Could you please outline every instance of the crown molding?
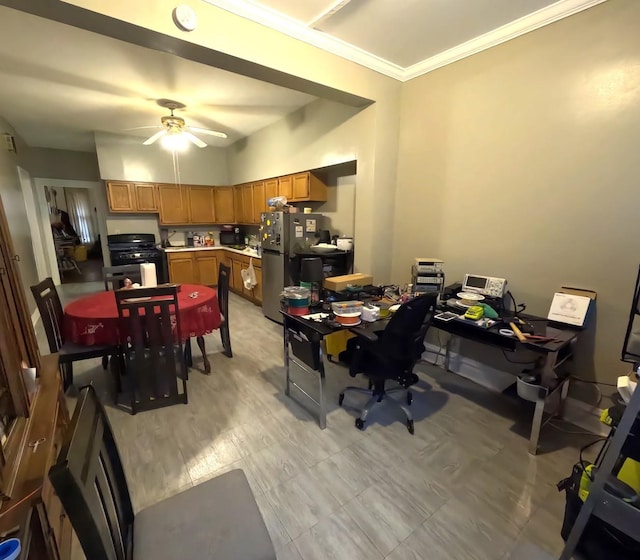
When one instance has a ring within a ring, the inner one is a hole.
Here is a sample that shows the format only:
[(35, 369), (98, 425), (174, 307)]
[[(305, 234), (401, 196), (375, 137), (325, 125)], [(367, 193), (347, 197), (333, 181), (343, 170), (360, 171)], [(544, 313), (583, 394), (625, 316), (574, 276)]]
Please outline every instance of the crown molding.
[(309, 27), (303, 23), (282, 13), (249, 0), (201, 0), (209, 4), (289, 36), (400, 81), (407, 81), (505, 42), (604, 2), (608, 0), (562, 0), (441, 53), (405, 68), (372, 54), (346, 42)]
[(608, 0), (561, 0), (551, 5), (541, 9), (455, 47), (408, 67), (404, 68), (402, 81), (407, 81), (447, 65), (525, 34), (592, 7)]

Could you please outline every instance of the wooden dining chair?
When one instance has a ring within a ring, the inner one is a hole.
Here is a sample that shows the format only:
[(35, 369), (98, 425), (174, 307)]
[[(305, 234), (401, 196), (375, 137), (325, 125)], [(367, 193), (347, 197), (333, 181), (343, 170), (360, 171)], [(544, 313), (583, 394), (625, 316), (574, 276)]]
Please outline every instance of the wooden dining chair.
[(82, 388), (56, 462), (48, 472), (51, 483), (74, 529), (86, 558), (92, 560), (174, 560), (179, 559), (202, 560), (276, 560), (274, 548), (244, 472), (238, 469), (223, 474), (144, 509), (134, 515), (124, 470), (108, 417), (93, 387)]
[(230, 337), (229, 324), (229, 312), (228, 308), (229, 298), (230, 268), (221, 262), (219, 266), (217, 293), (222, 322), (220, 328), (220, 333), (225, 355), (229, 357), (233, 357)]
[(64, 313), (56, 287), (50, 276), (38, 284), (30, 287), (44, 326), (50, 352), (59, 354), (59, 361), (63, 377), (63, 383), (65, 391), (73, 382), (73, 362), (101, 357), (105, 368), (109, 358), (117, 354), (117, 347), (111, 346), (84, 346), (65, 341), (63, 326)]
[(114, 291), (118, 312), (121, 353), (123, 357), (122, 378), (123, 393), (129, 393), (130, 411), (133, 415), (140, 411), (149, 410), (180, 403), (187, 404), (186, 366), (180, 335), (180, 317), (178, 311), (177, 286), (132, 289)]
[(105, 291), (120, 289), (123, 285), (123, 281), (128, 277), (134, 283), (141, 283), (141, 273), (139, 264), (133, 264), (131, 265), (124, 265), (107, 267), (103, 267), (103, 278), (105, 289)]

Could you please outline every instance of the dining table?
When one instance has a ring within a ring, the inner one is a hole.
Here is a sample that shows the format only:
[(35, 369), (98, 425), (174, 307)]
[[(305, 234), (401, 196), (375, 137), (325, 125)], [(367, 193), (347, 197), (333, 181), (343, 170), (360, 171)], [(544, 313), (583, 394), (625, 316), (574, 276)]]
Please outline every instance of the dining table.
[[(116, 346), (120, 341), (118, 309), (113, 291), (105, 291), (82, 297), (69, 303), (64, 309), (64, 320), (63, 324), (65, 340), (81, 346), (91, 346), (95, 345)], [(204, 335), (212, 333), (220, 327), (222, 323), (216, 289), (202, 285), (180, 284), (177, 296), (177, 302), (180, 330), (179, 334), (180, 340), (185, 341), (195, 337), (202, 354), (204, 370), (207, 374), (211, 372), (211, 366), (206, 354)], [(132, 297), (135, 292), (135, 287), (132, 291)]]

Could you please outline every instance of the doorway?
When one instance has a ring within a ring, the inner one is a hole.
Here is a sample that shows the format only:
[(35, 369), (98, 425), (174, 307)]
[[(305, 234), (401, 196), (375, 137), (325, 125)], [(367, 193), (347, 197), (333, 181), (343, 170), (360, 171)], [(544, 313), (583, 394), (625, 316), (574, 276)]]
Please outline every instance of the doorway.
[(98, 289), (102, 280), (102, 269), (105, 264), (104, 246), (103, 241), (106, 234), (106, 225), (100, 183), (43, 179), (35, 179), (35, 187), (40, 207), (40, 219), (45, 230), (51, 266), (55, 266), (61, 284), (65, 285), (74, 284), (83, 285), (82, 291), (88, 288)]

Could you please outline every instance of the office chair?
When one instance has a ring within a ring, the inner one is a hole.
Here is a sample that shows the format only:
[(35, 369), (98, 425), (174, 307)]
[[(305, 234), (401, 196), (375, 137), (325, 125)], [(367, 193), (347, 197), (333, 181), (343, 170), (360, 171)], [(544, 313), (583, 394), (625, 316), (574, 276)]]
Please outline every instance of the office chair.
[[(363, 430), (369, 413), (376, 404), (385, 400), (402, 409), (407, 419), (406, 425), (409, 432), (414, 434), (414, 425), (412, 413), (407, 405), (411, 404), (413, 396), (409, 388), (420, 380), (412, 370), (424, 351), (424, 339), (433, 317), (438, 294), (426, 294), (415, 298), (400, 306), (383, 330), (373, 332), (366, 329), (350, 329), (357, 336), (348, 342), (347, 349), (339, 355), (339, 360), (349, 365), (349, 374), (353, 377), (360, 373), (369, 378), (369, 389), (351, 386), (344, 388), (339, 397), (339, 405), (342, 405), (346, 392), (352, 392), (369, 395), (370, 399), (355, 422), (355, 426), (359, 429)], [(386, 398), (399, 393), (405, 394), (406, 405), (392, 398)], [(387, 380), (398, 382), (400, 387), (387, 390), (385, 386)]]

